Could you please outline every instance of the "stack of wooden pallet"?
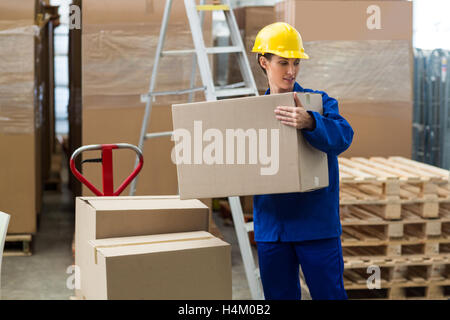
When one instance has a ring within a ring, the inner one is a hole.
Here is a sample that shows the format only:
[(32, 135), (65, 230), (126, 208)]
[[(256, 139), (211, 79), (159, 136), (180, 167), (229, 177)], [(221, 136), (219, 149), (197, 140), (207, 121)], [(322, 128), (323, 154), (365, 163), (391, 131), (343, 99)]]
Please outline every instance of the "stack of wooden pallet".
[[(412, 299), (433, 299), (448, 298), (450, 294), (450, 202), (449, 171), (400, 157), (381, 158), (339, 158), (340, 184), (340, 212), (343, 231), (342, 240), (344, 259), (344, 282), (349, 298)], [(368, 289), (368, 283), (374, 284), (372, 275), (379, 266), (381, 280), (380, 289)]]

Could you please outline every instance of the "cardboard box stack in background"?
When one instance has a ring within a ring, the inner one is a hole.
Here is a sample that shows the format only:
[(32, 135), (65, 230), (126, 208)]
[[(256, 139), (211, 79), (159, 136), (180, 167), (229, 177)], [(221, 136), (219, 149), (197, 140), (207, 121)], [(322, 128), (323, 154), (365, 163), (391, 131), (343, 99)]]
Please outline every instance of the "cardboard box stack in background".
[[(326, 154), (312, 147), (298, 130), (281, 124), (273, 115), (276, 105), (294, 105), (293, 93), (275, 95), (243, 98), (175, 105), (172, 108), (175, 131), (183, 129), (186, 134), (174, 136), (178, 143), (175, 150), (180, 195), (181, 199), (208, 198), (274, 193), (310, 191), (328, 186), (328, 163)], [(320, 94), (298, 93), (299, 98), (307, 109), (322, 113), (322, 98)], [(206, 136), (210, 136), (210, 140), (206, 141)]]
[[(180, 200), (178, 196), (148, 196), (128, 197), (78, 197), (76, 203), (76, 251), (75, 264), (80, 267), (81, 281), (81, 289), (76, 291), (77, 296), (90, 299), (231, 299), (231, 258), (229, 245), (207, 233), (209, 212), (208, 207), (197, 200)], [(196, 285), (196, 290), (192, 290), (192, 285)], [(125, 285), (128, 290), (122, 290)]]
[(46, 159), (41, 159), (42, 138), (42, 109), (45, 102), (41, 100), (45, 84), (42, 75), (45, 71), (39, 61), (41, 54), (41, 28), (45, 25), (45, 21), (39, 20), (41, 26), (37, 26), (35, 21), (36, 15), (34, 0), (26, 0), (15, 2), (0, 0), (0, 147), (1, 151), (0, 164), (1, 168), (0, 173), (0, 210), (12, 215), (7, 233), (14, 234), (28, 234), (36, 232), (36, 214), (41, 210), (42, 186), (42, 176), (41, 163)]
[(277, 21), (285, 21), (296, 27), (302, 35), (306, 52), (310, 55), (310, 60), (302, 61), (298, 81), (303, 87), (325, 91), (331, 96), (338, 99), (340, 112), (351, 124), (355, 132), (352, 146), (341, 155), (345, 157), (360, 156), (364, 157), (377, 156), (400, 156), (411, 158), (412, 124), (412, 2), (402, 0), (394, 1), (326, 1), (286, 0), (275, 5)]
[[(84, 0), (82, 10), (82, 145), (122, 142), (138, 144), (145, 106), (141, 101), (140, 96), (148, 91), (165, 2), (159, 1), (138, 1)], [(139, 176), (137, 187), (137, 195), (177, 194), (176, 166), (172, 163), (170, 154), (173, 144), (168, 136), (147, 141), (144, 150), (144, 166)], [(160, 65), (155, 91), (187, 89), (190, 85), (192, 55), (163, 58)], [(165, 45), (165, 49), (184, 49), (193, 47), (183, 1), (174, 1), (170, 18)], [(170, 107), (172, 103), (187, 101), (187, 96), (157, 97), (154, 102), (148, 132), (172, 130)], [(115, 168), (114, 177), (116, 186), (130, 174), (135, 164), (135, 154), (125, 151), (116, 153), (114, 160)], [(97, 185), (101, 186), (101, 170), (99, 165), (87, 165), (83, 166), (83, 174)], [(204, 28), (206, 43), (211, 43), (211, 16), (206, 15)], [(83, 187), (83, 195), (90, 195), (90, 191)], [(196, 98), (204, 100), (203, 94), (199, 94)], [(129, 195), (129, 187), (122, 194)], [(86, 153), (85, 158), (91, 156)], [(197, 85), (200, 78), (198, 74)]]

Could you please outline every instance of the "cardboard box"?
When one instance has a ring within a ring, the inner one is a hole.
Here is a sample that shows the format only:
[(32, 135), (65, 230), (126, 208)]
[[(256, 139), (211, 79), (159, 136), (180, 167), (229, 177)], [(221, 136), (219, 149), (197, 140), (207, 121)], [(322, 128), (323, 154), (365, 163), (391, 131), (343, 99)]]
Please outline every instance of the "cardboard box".
[(2, 168), (0, 171), (0, 192), (2, 196), (0, 198), (0, 210), (12, 215), (8, 229), (8, 234), (35, 233), (37, 224), (36, 218), (38, 197), (38, 182), (36, 174), (38, 167), (36, 163), (36, 143), (34, 134), (21, 134), (7, 135), (0, 133), (0, 145), (1, 151), (0, 164)]
[(412, 106), (410, 103), (394, 102), (368, 103), (367, 104), (346, 102), (340, 104), (340, 113), (351, 125), (355, 133), (352, 144), (347, 150), (340, 155), (347, 158), (354, 157), (367, 157), (377, 156), (381, 157), (398, 156), (411, 158), (412, 152)]
[(213, 236), (207, 232), (187, 232), (136, 237), (114, 238), (89, 241), (89, 252), (94, 262), (85, 274), (88, 278), (86, 292), (86, 299), (126, 299), (141, 300), (145, 299), (160, 300), (230, 300), (232, 296), (231, 257), (231, 248), (229, 244)]
[[(155, 55), (160, 32), (162, 15), (164, 10), (165, 2), (133, 0), (125, 2), (116, 0), (83, 0), (82, 56), (83, 109), (90, 106), (85, 105), (85, 98), (92, 96), (109, 99), (119, 96), (147, 94)], [(174, 57), (161, 58), (155, 91), (182, 89), (186, 89), (190, 87), (192, 55), (182, 55)], [(187, 20), (183, 1), (174, 1), (167, 31), (164, 50), (189, 49), (193, 47), (192, 36), (187, 25)], [(204, 28), (204, 36), (206, 47), (212, 43), (212, 16), (210, 12), (205, 15)], [(186, 101), (186, 96), (158, 96), (154, 104), (164, 105)], [(201, 85), (200, 75), (197, 71), (196, 84)], [(203, 94), (194, 95), (203, 99)], [(146, 105), (141, 103), (142, 109)]]
[[(327, 155), (311, 146), (304, 138), (300, 130), (282, 124), (275, 117), (274, 110), (278, 105), (294, 106), (293, 93), (222, 100), (219, 101), (172, 105), (175, 145), (173, 157), (177, 164), (180, 199), (218, 197), (308, 191), (328, 186), (328, 172)], [(299, 97), (307, 109), (322, 112), (322, 97), (318, 94), (299, 93)], [(261, 155), (268, 155), (265, 159)]]
[(178, 232), (201, 231), (208, 231), (208, 207), (198, 200), (181, 200), (176, 196), (128, 197), (78, 197), (76, 201), (75, 244), (75, 264), (79, 266), (81, 271), (81, 291), (76, 292), (79, 297), (88, 280), (83, 275), (83, 271), (92, 262), (88, 252), (88, 240), (92, 240), (116, 237), (136, 236)]
[[(138, 145), (145, 107), (145, 103), (141, 102), (141, 95), (148, 91), (165, 2), (133, 0), (125, 2), (118, 0), (84, 0), (82, 9), (83, 23), (81, 40), (82, 82), (82, 112), (76, 113), (73, 128), (76, 135), (78, 124), (75, 120), (81, 119), (81, 145), (124, 142)], [(168, 136), (145, 141), (144, 149), (144, 166), (138, 178), (136, 195), (153, 195), (178, 194), (176, 166), (170, 161), (170, 152), (174, 144)], [(177, 56), (161, 59), (155, 91), (182, 89), (190, 87), (192, 55)], [(193, 48), (192, 35), (187, 27), (187, 20), (183, 0), (173, 1), (164, 49), (168, 50)], [(159, 96), (154, 103), (147, 132), (168, 131), (172, 130), (170, 104), (187, 101), (187, 95), (180, 96)], [(135, 153), (128, 151), (114, 152), (114, 178), (116, 186), (132, 172), (135, 162)], [(101, 167), (97, 164), (84, 164), (82, 173), (97, 186), (101, 186)], [(212, 22), (211, 13), (206, 13), (204, 27), (205, 44), (209, 46), (212, 42)], [(82, 195), (93, 195), (88, 189), (83, 186)], [(194, 95), (199, 101), (204, 99), (204, 93), (198, 93)], [(201, 84), (200, 75), (197, 69), (197, 85)], [(129, 187), (121, 194), (129, 195)], [(84, 153), (84, 159), (92, 156), (88, 153)], [(73, 138), (75, 145), (78, 140)]]
[[(338, 99), (340, 112), (355, 130), (354, 140), (349, 149), (341, 155), (345, 157), (358, 156), (362, 157), (399, 155), (411, 158), (413, 94), (412, 1), (358, 1), (348, 0), (324, 1), (288, 0), (276, 4), (275, 8), (277, 20), (290, 23), (301, 33), (309, 60), (302, 61), (297, 80), (302, 87), (325, 91), (330, 96)], [(392, 139), (393, 135), (399, 139)]]
[(37, 63), (40, 52), (40, 38), (36, 35), (40, 30), (35, 24), (35, 11), (34, 0), (25, 0), (19, 2), (0, 0), (0, 150), (0, 194), (0, 210), (12, 215), (7, 234), (30, 234), (36, 232), (36, 215), (41, 206), (42, 187), (41, 172), (41, 106), (40, 95), (42, 84), (39, 79), (40, 67)]
[[(108, 107), (91, 107), (84, 110), (82, 115), (83, 131), (82, 139), (83, 145), (113, 143), (123, 142), (138, 145), (142, 119), (144, 115), (144, 108), (140, 106), (137, 99), (124, 99), (122, 107), (116, 106), (112, 104)], [(178, 193), (176, 166), (172, 163), (170, 154), (174, 144), (168, 136), (145, 141), (144, 152), (144, 165), (138, 176), (136, 195), (155, 195), (174, 194)], [(137, 154), (130, 150), (118, 150), (113, 152), (114, 185), (116, 189), (133, 170)], [(154, 106), (147, 132), (172, 131), (171, 110), (170, 106)], [(101, 164), (85, 163), (82, 168), (83, 175), (97, 187), (102, 189), (102, 173)], [(84, 152), (81, 158), (86, 159), (100, 157), (100, 152)], [(91, 191), (83, 185), (83, 195), (93, 195)], [(129, 195), (130, 187), (127, 187), (121, 195)]]
[(277, 4), (275, 7), (276, 11), (276, 17), (278, 21), (284, 21), (292, 25), (301, 33), (303, 41), (338, 40), (412, 40), (412, 2), (406, 1), (325, 1), (287, 0)]

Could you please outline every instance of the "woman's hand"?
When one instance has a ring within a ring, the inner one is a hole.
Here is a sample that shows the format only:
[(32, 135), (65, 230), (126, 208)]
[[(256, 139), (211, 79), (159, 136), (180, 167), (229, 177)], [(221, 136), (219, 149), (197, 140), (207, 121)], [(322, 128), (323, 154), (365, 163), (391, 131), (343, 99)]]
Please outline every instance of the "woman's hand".
[(315, 121), (313, 117), (308, 113), (300, 101), (296, 93), (294, 93), (294, 99), (296, 107), (282, 106), (277, 106), (274, 111), (277, 119), (281, 121), (281, 123), (294, 127), (298, 129), (302, 129), (313, 130), (315, 127)]

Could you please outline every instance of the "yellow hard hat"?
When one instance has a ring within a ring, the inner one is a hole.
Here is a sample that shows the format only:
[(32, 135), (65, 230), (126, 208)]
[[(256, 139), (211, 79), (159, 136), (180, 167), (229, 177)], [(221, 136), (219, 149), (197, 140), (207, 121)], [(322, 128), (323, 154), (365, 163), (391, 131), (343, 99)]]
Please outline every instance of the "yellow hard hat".
[(295, 28), (288, 24), (283, 22), (278, 22), (266, 26), (260, 30), (256, 37), (252, 52), (262, 53), (260, 54), (271, 53), (286, 58), (292, 58), (309, 59), (309, 56), (304, 52), (303, 43), (300, 33)]

